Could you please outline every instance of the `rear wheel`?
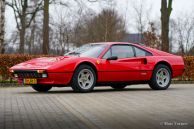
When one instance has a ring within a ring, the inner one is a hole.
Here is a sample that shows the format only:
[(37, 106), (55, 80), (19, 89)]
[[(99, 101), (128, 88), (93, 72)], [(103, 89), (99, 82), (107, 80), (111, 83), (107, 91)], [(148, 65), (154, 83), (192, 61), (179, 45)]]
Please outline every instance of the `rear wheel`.
[(91, 67), (88, 65), (80, 65), (76, 70), (73, 76), (72, 81), (72, 86), (71, 84), (72, 89), (76, 92), (88, 92), (92, 91), (95, 85), (96, 81), (96, 76), (95, 72), (92, 67)]
[(49, 91), (52, 87), (53, 86), (43, 85), (32, 85), (31, 87), (35, 90), (39, 92), (45, 92)]
[(128, 85), (122, 84), (116, 84), (118, 85), (115, 84), (110, 86), (114, 89), (123, 89)]
[(167, 89), (170, 85), (171, 81), (171, 70), (166, 65), (160, 64), (158, 65), (157, 65), (154, 71), (151, 79), (149, 83), (150, 87), (155, 90), (163, 90)]

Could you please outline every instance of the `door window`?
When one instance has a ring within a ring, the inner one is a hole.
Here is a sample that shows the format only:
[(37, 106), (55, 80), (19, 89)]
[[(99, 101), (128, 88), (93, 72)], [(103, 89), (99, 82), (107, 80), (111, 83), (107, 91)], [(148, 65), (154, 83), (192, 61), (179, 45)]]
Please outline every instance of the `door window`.
[(145, 56), (151, 56), (152, 54), (144, 50), (137, 47), (133, 47), (135, 48), (136, 56), (136, 57)]
[(128, 45), (113, 45), (111, 48), (112, 56), (117, 56), (119, 58), (125, 58), (134, 57), (134, 52), (132, 46)]

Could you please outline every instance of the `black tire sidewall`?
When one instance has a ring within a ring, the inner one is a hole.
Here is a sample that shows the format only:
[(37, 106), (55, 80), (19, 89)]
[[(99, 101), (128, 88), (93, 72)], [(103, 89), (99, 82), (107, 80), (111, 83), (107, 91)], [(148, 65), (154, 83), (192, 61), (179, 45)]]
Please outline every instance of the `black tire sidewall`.
[[(78, 66), (78, 69), (77, 67), (74, 73), (72, 78), (72, 82), (71, 86), (74, 91), (77, 92), (83, 92), (83, 93), (92, 91), (96, 83), (96, 74), (94, 70), (91, 66), (83, 64), (83, 65)], [(84, 70), (82, 69), (87, 69), (91, 71), (93, 75), (94, 79), (93, 85), (88, 89), (83, 89), (83, 88), (79, 86), (78, 80), (78, 76), (81, 70)]]
[[(170, 86), (171, 82), (172, 75), (171, 71), (168, 66), (161, 64), (160, 64), (156, 66), (153, 72), (153, 74), (151, 79), (149, 83), (150, 87), (155, 90), (164, 90), (168, 88)], [(156, 75), (159, 69), (162, 69), (160, 68), (165, 68), (169, 73), (170, 78), (168, 84), (164, 87), (160, 87), (162, 86), (158, 85)]]

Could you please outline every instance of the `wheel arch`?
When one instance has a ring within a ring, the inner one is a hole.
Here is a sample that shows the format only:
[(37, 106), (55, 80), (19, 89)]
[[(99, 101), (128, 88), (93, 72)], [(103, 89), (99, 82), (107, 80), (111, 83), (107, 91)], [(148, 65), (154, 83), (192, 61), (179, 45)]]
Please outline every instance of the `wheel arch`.
[(155, 70), (156, 66), (158, 66), (160, 64), (166, 65), (170, 70), (171, 72), (171, 76), (173, 76), (173, 72), (172, 67), (169, 62), (163, 60), (158, 62), (157, 62), (154, 68)]
[(80, 65), (87, 65), (91, 67), (93, 67), (91, 68), (95, 71), (96, 77), (96, 79), (98, 79), (98, 75), (96, 66), (94, 66), (96, 65), (88, 61), (84, 61), (79, 63), (76, 65), (74, 72)]

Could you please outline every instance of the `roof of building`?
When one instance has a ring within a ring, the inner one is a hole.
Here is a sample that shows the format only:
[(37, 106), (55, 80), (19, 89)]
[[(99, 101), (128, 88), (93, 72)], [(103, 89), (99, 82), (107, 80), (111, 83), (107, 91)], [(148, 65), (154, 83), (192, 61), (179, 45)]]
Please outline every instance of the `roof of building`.
[(135, 33), (133, 34), (126, 34), (122, 41), (123, 42), (128, 42), (139, 43), (143, 43), (143, 34)]

